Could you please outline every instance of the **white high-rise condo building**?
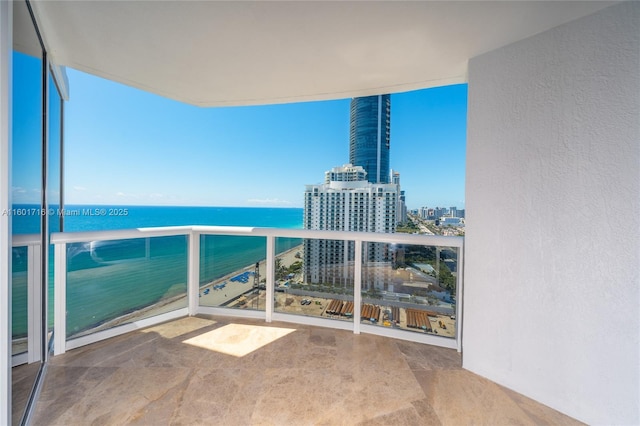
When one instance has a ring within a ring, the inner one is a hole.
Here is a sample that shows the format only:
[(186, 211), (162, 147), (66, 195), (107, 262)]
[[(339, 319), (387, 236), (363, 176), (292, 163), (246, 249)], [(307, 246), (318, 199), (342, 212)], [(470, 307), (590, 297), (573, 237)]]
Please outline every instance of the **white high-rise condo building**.
[(391, 173), (391, 182), (397, 185), (397, 197), (396, 218), (398, 224), (407, 223), (407, 213), (405, 191), (401, 190), (400, 183), (400, 173), (396, 171), (392, 170)]
[[(325, 172), (325, 184), (306, 185), (304, 207), (304, 228), (315, 230), (352, 231), (390, 233), (395, 232), (398, 189), (396, 184), (375, 184), (367, 181), (364, 167), (347, 164)], [(306, 282), (349, 286), (353, 285), (353, 268), (354, 254), (353, 243), (328, 240), (306, 240), (304, 245), (305, 261), (304, 273)], [(385, 277), (375, 271), (387, 268), (375, 268), (378, 262), (391, 262), (392, 255), (387, 244), (370, 244), (364, 248), (364, 256), (367, 267), (364, 274), (363, 288), (373, 287), (384, 289)]]

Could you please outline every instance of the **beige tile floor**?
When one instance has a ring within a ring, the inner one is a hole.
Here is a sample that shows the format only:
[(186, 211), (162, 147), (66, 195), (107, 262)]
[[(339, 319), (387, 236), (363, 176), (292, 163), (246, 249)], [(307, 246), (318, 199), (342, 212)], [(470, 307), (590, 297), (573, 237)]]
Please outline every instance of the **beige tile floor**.
[(202, 316), (181, 319), (74, 350), (51, 360), (32, 424), (38, 425), (440, 425), (484, 424), (489, 425), (580, 424), (571, 418), (461, 368), (461, 357), (456, 351), (376, 336), (287, 323), (266, 323), (262, 321)]

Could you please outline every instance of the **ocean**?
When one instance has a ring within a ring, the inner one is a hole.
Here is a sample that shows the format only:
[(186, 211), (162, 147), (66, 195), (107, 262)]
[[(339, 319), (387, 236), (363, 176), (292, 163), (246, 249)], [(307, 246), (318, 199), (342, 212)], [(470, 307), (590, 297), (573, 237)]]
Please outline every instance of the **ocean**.
[[(64, 229), (66, 232), (129, 229), (146, 227), (193, 225), (272, 227), (287, 228), (302, 228), (303, 208), (256, 208), (234, 207), (185, 207), (163, 206), (110, 206), (88, 205), (65, 205)], [(14, 234), (26, 234), (39, 232), (40, 226), (39, 208), (33, 205), (14, 205), (15, 213), (12, 218), (12, 229)], [(59, 216), (54, 214), (60, 210), (57, 206), (53, 206), (49, 209), (53, 214), (49, 214), (50, 226), (54, 232), (58, 230), (57, 224)], [(107, 212), (103, 215), (94, 213), (103, 209)]]
[[(100, 242), (92, 241), (67, 244), (67, 335), (72, 335), (123, 315), (166, 299), (186, 294), (188, 245), (186, 235)], [(85, 206), (65, 205), (64, 232), (114, 230), (147, 227), (191, 225), (203, 225), (302, 228), (303, 208), (190, 207), (148, 206)], [(266, 258), (266, 239), (262, 237), (224, 236), (201, 236), (200, 265), (200, 283), (204, 284), (255, 263)], [(13, 248), (13, 337), (24, 337), (26, 333), (26, 277), (27, 263), (26, 248)], [(13, 234), (38, 233), (40, 217), (29, 212), (35, 206), (16, 206), (12, 222)], [(53, 314), (53, 254), (51, 249), (49, 268), (49, 319), (51, 324)], [(279, 238), (276, 242), (276, 252), (283, 252), (302, 243), (299, 239)], [(51, 229), (58, 230), (59, 216), (49, 215)]]

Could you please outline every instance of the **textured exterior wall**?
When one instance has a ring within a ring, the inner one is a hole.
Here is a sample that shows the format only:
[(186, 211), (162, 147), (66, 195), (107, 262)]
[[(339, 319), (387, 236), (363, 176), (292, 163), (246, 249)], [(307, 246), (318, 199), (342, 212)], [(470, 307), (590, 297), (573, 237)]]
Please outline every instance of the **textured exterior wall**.
[(639, 362), (640, 176), (640, 2), (620, 3), (591, 15), (472, 59), (469, 64), (468, 146), (467, 151), (465, 302), (463, 353), (464, 367), (590, 424), (640, 424)]

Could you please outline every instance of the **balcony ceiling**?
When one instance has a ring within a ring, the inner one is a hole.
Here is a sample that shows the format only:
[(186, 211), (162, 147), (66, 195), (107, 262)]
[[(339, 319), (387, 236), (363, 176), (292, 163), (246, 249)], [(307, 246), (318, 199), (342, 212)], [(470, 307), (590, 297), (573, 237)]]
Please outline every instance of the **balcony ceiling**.
[(35, 15), (45, 37), (45, 44), (54, 62), (177, 100), (201, 106), (249, 105), (343, 98), (404, 91), (465, 82), (468, 59), (594, 12), (614, 3), (586, 1), (437, 2), (301, 1), (286, 2), (250, 1), (32, 1)]

